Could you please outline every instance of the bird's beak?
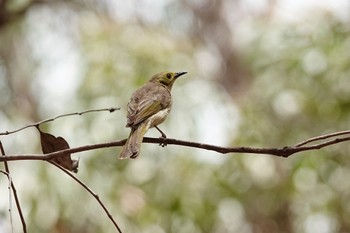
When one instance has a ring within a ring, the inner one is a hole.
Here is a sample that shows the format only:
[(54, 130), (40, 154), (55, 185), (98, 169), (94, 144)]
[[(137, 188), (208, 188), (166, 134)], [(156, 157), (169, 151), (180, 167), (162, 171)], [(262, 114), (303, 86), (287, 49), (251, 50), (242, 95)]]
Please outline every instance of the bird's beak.
[(175, 73), (175, 76), (173, 77), (177, 78), (187, 73), (188, 72), (179, 72)]

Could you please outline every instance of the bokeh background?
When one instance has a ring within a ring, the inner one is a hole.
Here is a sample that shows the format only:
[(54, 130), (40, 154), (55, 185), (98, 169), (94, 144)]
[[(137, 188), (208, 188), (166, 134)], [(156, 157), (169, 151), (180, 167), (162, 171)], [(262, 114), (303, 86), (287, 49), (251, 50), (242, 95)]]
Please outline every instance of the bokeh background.
[[(161, 128), (172, 138), (229, 146), (279, 147), (293, 144), (313, 136), (348, 129), (350, 120), (350, 3), (346, 0), (167, 0), (163, 1), (137, 0), (124, 1), (120, 0), (1, 0), (0, 6), (0, 131), (12, 130), (33, 122), (65, 113), (115, 106), (122, 109), (114, 113), (103, 112), (63, 118), (41, 126), (45, 131), (65, 138), (72, 147), (124, 139), (130, 132), (125, 126), (125, 107), (132, 92), (159, 71), (189, 71), (187, 75), (177, 81), (173, 89), (174, 103), (171, 114)], [(303, 153), (284, 159), (266, 155), (233, 154), (223, 155), (207, 151), (170, 145), (164, 148), (151, 144), (144, 144), (139, 159), (122, 161), (116, 159), (120, 148), (102, 149), (73, 155), (80, 160), (78, 177), (99, 195), (124, 232), (165, 233), (239, 232), (244, 233), (323, 233), (350, 232), (350, 173), (349, 144), (345, 143), (317, 151)], [(74, 181), (52, 165), (36, 161), (10, 162), (11, 174), (21, 202), (29, 232), (76, 233), (116, 232), (109, 220), (95, 200)], [(0, 138), (8, 154), (40, 153), (39, 134), (33, 127), (23, 131)], [(10, 232), (8, 181), (3, 174), (0, 178), (0, 233)], [(13, 202), (12, 209), (14, 232), (21, 232), (21, 224)], [(155, 130), (150, 130), (147, 136), (159, 137)]]

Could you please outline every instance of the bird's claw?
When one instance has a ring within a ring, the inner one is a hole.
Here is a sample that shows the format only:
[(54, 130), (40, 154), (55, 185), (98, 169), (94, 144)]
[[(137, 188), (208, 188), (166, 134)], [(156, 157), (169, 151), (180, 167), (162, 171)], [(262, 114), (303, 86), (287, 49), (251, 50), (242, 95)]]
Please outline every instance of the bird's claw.
[(165, 141), (167, 138), (165, 134), (160, 137), (159, 138), (160, 140), (164, 140), (163, 141), (159, 143), (159, 146), (163, 147), (167, 146), (167, 143)]

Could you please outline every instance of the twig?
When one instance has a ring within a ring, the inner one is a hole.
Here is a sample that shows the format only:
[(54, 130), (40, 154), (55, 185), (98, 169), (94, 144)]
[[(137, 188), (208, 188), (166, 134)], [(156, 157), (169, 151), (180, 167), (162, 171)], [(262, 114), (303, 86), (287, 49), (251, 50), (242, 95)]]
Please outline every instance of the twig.
[[(23, 232), (26, 233), (27, 233), (26, 224), (22, 211), (21, 207), (17, 193), (15, 186), (11, 178), (10, 181), (10, 182), (13, 194), (14, 194), (15, 201), (17, 208), (22, 224)], [(2, 156), (0, 157), (6, 157), (5, 151), (3, 147), (1, 140), (0, 142), (0, 148)], [(10, 173), (9, 168), (7, 161), (4, 161), (4, 163), (5, 169), (8, 174), (9, 178), (10, 177)]]
[[(324, 142), (309, 146), (300, 146), (300, 144), (305, 142), (309, 140), (296, 144), (298, 146), (288, 146), (280, 148), (265, 148), (243, 147), (224, 147), (213, 145), (201, 143), (180, 140), (168, 138), (153, 138), (145, 137), (142, 142), (149, 143), (158, 144), (177, 145), (208, 150), (213, 151), (224, 154), (231, 153), (242, 153), (261, 154), (265, 154), (277, 156), (282, 157), (288, 157), (296, 153), (320, 149), (324, 147), (336, 144), (347, 141), (350, 141), (350, 136), (346, 137), (331, 139)], [(65, 154), (70, 153), (71, 154), (86, 151), (97, 149), (120, 146), (124, 146), (126, 139), (118, 141), (113, 142), (90, 145), (83, 146), (59, 151), (42, 155), (43, 154), (32, 154), (12, 155), (8, 155), (5, 157), (0, 157), (0, 162), (8, 161), (27, 160), (44, 160), (46, 161), (51, 160), (56, 157), (62, 156)], [(323, 135), (317, 138), (330, 138), (330, 135), (334, 135), (338, 133), (332, 133), (334, 134)]]
[(296, 147), (300, 147), (304, 145), (308, 144), (312, 142), (325, 139), (329, 138), (343, 135), (350, 134), (350, 130), (345, 130), (347, 131), (342, 131), (328, 134), (315, 137), (309, 139), (299, 143), (294, 146)]
[(11, 187), (12, 179), (9, 173), (5, 171), (0, 170), (0, 173), (2, 173), (7, 176), (8, 180), (8, 184), (9, 196), (9, 209), (8, 209), (10, 217), (11, 232), (13, 233), (13, 226), (12, 209), (12, 199), (11, 192), (12, 194)]
[(85, 184), (79, 179), (67, 170), (55, 162), (49, 161), (52, 164), (61, 170), (77, 182), (87, 191), (94, 197), (101, 206), (109, 218), (112, 222), (115, 227), (118, 231), (119, 233), (123, 233), (122, 232), (115, 220), (114, 221), (113, 217), (100, 199), (98, 195), (94, 192)]
[(0, 132), (0, 136), (5, 135), (7, 135), (15, 133), (30, 127), (36, 127), (41, 124), (53, 121), (59, 118), (76, 115), (82, 115), (87, 113), (104, 111), (108, 111), (111, 113), (117, 110), (120, 110), (120, 108), (110, 107), (112, 108), (97, 109), (87, 110), (82, 112), (78, 112), (65, 114), (59, 115), (55, 117), (43, 120), (35, 123), (29, 124), (26, 125), (18, 129), (11, 131)]

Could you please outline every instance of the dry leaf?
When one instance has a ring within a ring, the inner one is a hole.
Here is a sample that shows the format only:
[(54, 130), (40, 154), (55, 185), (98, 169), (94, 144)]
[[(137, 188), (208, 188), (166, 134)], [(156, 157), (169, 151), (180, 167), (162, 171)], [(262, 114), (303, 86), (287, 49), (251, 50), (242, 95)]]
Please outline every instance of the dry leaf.
[[(61, 137), (55, 137), (54, 135), (47, 133), (41, 131), (38, 125), (37, 128), (40, 134), (41, 144), (42, 150), (44, 154), (50, 153), (70, 148), (69, 145), (65, 139)], [(51, 161), (56, 163), (67, 169), (76, 173), (78, 171), (78, 167), (79, 161), (77, 160), (73, 160), (71, 159), (71, 155), (72, 154), (68, 153), (62, 156), (56, 157), (51, 160)]]

